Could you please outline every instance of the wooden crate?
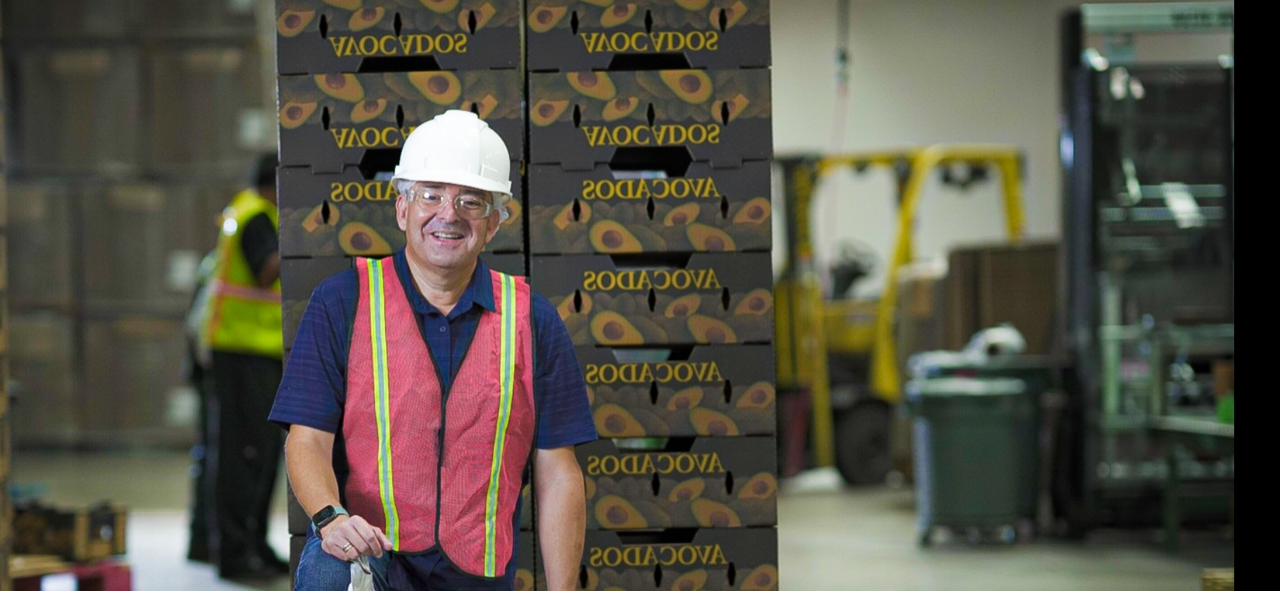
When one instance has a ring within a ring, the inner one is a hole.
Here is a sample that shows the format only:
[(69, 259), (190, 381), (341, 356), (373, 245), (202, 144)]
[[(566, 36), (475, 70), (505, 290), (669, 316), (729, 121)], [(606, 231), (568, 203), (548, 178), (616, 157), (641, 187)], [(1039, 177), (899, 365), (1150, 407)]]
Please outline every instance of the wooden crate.
[(127, 511), (125, 505), (104, 503), (92, 507), (67, 510), (34, 504), (15, 507), (13, 553), (18, 554), (56, 555), (71, 562), (88, 562), (126, 553), (126, 533)]
[(1206, 569), (1203, 574), (1202, 581), (1204, 591), (1234, 591), (1235, 587), (1235, 573), (1234, 569)]

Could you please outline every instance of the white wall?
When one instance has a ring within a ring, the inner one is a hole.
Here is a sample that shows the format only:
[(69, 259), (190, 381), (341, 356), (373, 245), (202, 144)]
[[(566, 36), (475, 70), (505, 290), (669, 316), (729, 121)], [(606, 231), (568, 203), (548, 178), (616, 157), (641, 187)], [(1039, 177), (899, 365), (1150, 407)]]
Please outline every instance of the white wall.
[[(1064, 10), (1080, 3), (1058, 0), (852, 0), (852, 64), (845, 136), (833, 139), (836, 99), (834, 52), (837, 40), (836, 0), (774, 0), (771, 6), (773, 33), (774, 142), (777, 153), (851, 151), (947, 142), (1014, 144), (1027, 155), (1024, 189), (1029, 238), (1059, 238), (1061, 177), (1058, 159), (1059, 103), (1059, 18)], [(883, 171), (858, 177), (848, 173), (822, 186), (815, 212), (815, 251), (821, 263), (831, 259), (840, 240), (856, 238), (880, 252), (883, 261), (896, 231), (893, 176)], [(1003, 215), (995, 182), (961, 197), (959, 192), (934, 185), (927, 193), (916, 238), (919, 257), (943, 256), (953, 245), (1002, 239)]]

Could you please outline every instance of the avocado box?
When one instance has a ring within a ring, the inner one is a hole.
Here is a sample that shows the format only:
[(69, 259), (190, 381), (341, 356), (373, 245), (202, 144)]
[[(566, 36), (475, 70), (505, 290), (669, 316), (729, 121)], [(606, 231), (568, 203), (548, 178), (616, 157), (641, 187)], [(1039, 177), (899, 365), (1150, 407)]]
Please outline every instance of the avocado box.
[(776, 401), (774, 352), (771, 346), (753, 345), (749, 346), (698, 346), (680, 360), (672, 357), (673, 350), (653, 349), (615, 349), (579, 347), (576, 352), (585, 377), (598, 433), (607, 438), (660, 437), (725, 437), (774, 434), (776, 430)]
[(327, 74), (278, 77), (278, 88), (281, 167), (306, 166), (319, 173), (339, 173), (344, 166), (367, 164), (366, 157), (394, 161), (404, 141), (417, 126), (450, 109), (470, 110), (479, 115), (501, 136), (511, 152), (513, 162), (520, 159), (524, 139), (523, 106), (523, 77), (517, 70), (476, 70), (460, 72), (429, 71), (356, 74)]
[(537, 254), (752, 251), (770, 251), (772, 244), (771, 168), (769, 161), (748, 161), (740, 169), (717, 170), (704, 163), (693, 163), (682, 175), (670, 176), (664, 171), (613, 171), (607, 164), (598, 164), (592, 171), (565, 171), (557, 165), (532, 165), (529, 170), (530, 251)]
[(767, 253), (708, 253), (678, 256), (683, 260), (664, 259), (665, 264), (649, 260), (599, 255), (532, 256), (529, 261), (533, 288), (557, 307), (575, 346), (635, 347), (672, 345), (677, 346), (713, 344), (766, 344), (774, 340), (771, 254)]
[[(286, 350), (290, 350), (304, 312), (315, 288), (328, 277), (352, 268), (353, 257), (334, 256), (330, 257), (296, 258), (281, 258), (281, 301), (283, 316), (284, 346)], [(521, 253), (481, 253), (481, 259), (493, 270), (517, 276), (525, 276), (525, 256)]]
[(531, 71), (548, 71), (606, 69), (622, 64), (637, 67), (659, 60), (669, 63), (673, 56), (696, 68), (768, 67), (771, 62), (769, 0), (637, 0), (610, 2), (595, 0), (529, 0), (527, 21), (528, 66)]
[(277, 64), (279, 73), (284, 75), (341, 72), (377, 71), (514, 69), (521, 65), (520, 2), (513, 0), (276, 0)]
[(724, 70), (582, 71), (563, 73), (535, 73), (529, 75), (530, 163), (535, 164), (560, 164), (567, 170), (592, 170), (597, 164), (644, 154), (667, 154), (673, 150), (684, 153), (694, 162), (708, 162), (715, 168), (741, 168), (743, 161), (771, 159), (773, 150), (772, 139), (770, 71), (766, 69), (728, 69)]
[[(280, 169), (278, 175), (280, 252), (283, 257), (351, 256), (383, 256), (399, 250), (405, 244), (405, 234), (397, 225), (395, 210), (396, 190), (388, 180), (370, 180), (371, 176), (378, 178), (391, 175), (366, 175), (359, 167), (350, 166), (335, 174), (314, 174), (310, 169), (297, 167)], [(521, 252), (524, 242), (521, 165), (517, 162), (511, 165), (513, 199), (508, 207), (511, 214), (487, 248), (491, 252)]]
[[(642, 590), (651, 591), (778, 591), (778, 542), (776, 529), (770, 528), (752, 528), (739, 530), (706, 530), (642, 533), (587, 531), (578, 579), (573, 588), (580, 591)], [(544, 577), (539, 576), (539, 590), (546, 590)]]
[(586, 480), (587, 529), (630, 530), (681, 528), (736, 528), (775, 525), (777, 517), (776, 440), (772, 437), (681, 439), (648, 438), (636, 439), (602, 439), (576, 448), (575, 452)]

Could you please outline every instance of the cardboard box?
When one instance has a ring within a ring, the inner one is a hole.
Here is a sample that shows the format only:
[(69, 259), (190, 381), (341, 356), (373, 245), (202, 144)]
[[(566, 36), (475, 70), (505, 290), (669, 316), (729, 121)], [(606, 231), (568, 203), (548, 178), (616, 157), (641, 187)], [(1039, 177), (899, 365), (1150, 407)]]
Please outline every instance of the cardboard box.
[(753, 251), (769, 251), (772, 246), (771, 166), (767, 161), (752, 161), (735, 170), (716, 170), (704, 163), (695, 163), (682, 175), (669, 177), (663, 170), (638, 173), (614, 172), (602, 163), (590, 171), (564, 171), (557, 165), (532, 165), (529, 170), (530, 250), (534, 254)]
[[(129, 45), (112, 44), (63, 48), (32, 47), (11, 58), (22, 84), (14, 88), (16, 102), (22, 105), (21, 124), (15, 133), (14, 167), (25, 172), (54, 174), (69, 173), (104, 173), (115, 176), (137, 172), (141, 165), (141, 137), (147, 127), (142, 120), (142, 70), (139, 50)], [(48, 10), (46, 3), (16, 3)], [(96, 14), (100, 12), (95, 3), (94, 8), (85, 12)]]
[[(679, 528), (734, 528), (775, 525), (777, 521), (776, 440), (771, 437), (745, 437), (741, 438), (703, 438), (667, 441), (667, 448), (640, 450), (620, 448), (613, 440), (605, 439), (577, 447), (575, 451), (587, 482), (587, 529), (628, 530)], [(662, 444), (661, 438), (619, 441)]]
[[(351, 268), (354, 260), (349, 257), (317, 257), (315, 258), (286, 258), (281, 260), (281, 300), (283, 315), (283, 328), (284, 346), (286, 350), (291, 349), (301, 320), (315, 288), (326, 278)], [(522, 253), (500, 254), (482, 253), (481, 257), (490, 268), (497, 271), (514, 275), (524, 276), (525, 258)]]
[[(149, 163), (152, 168), (171, 173), (218, 171), (238, 179), (245, 178), (255, 154), (244, 146), (241, 118), (247, 110), (261, 108), (262, 87), (261, 60), (254, 39), (250, 38), (239, 45), (158, 45), (147, 53), (149, 69)], [(201, 6), (224, 9), (228, 3), (202, 1)], [(163, 5), (191, 5), (190, 1), (178, 3), (165, 1)]]
[(1214, 362), (1212, 368), (1215, 398), (1220, 399), (1224, 398), (1230, 393), (1234, 391), (1235, 379), (1234, 360)]
[(48, 312), (18, 312), (9, 315), (9, 356), (14, 399), (10, 410), (14, 442), (41, 441), (74, 432), (78, 428), (79, 402), (75, 398), (73, 359), (73, 325), (69, 316)]
[(26, 305), (63, 306), (69, 311), (72, 303), (72, 280), (71, 233), (74, 229), (71, 219), (71, 207), (74, 194), (68, 184), (47, 182), (11, 182), (8, 186), (8, 226), (5, 232), (10, 262), (8, 270), (10, 303), (16, 306)]
[[(398, 226), (395, 215), (396, 190), (388, 180), (372, 180), (357, 167), (351, 166), (336, 174), (313, 174), (308, 168), (282, 168), (277, 175), (280, 212), (280, 249), (282, 257), (305, 257), (355, 255), (381, 256), (393, 253), (404, 246), (405, 234)], [(509, 207), (511, 215), (486, 249), (491, 252), (522, 252), (524, 243), (522, 181), (519, 163), (513, 163), (511, 171), (513, 199)]]
[(190, 433), (190, 427), (172, 427), (168, 419), (170, 396), (174, 391), (188, 385), (182, 374), (181, 368), (187, 350), (183, 322), (145, 317), (131, 317), (107, 321), (90, 320), (83, 323), (83, 347), (80, 357), (83, 368), (84, 387), (80, 389), (79, 414), (81, 430), (98, 434), (146, 431), (157, 433), (165, 428), (185, 434)]
[[(628, 533), (598, 531), (587, 531), (581, 568), (582, 577), (574, 588), (583, 591), (606, 589), (661, 591), (681, 591), (692, 589), (707, 591), (778, 590), (778, 543), (776, 530), (768, 527), (737, 530), (699, 530), (691, 533), (681, 532)], [(545, 582), (539, 577), (540, 589), (545, 589)]]
[(323, 74), (312, 76), (283, 76), (278, 79), (281, 166), (309, 166), (316, 173), (340, 173), (344, 167), (364, 165), (377, 169), (394, 167), (402, 143), (417, 126), (450, 109), (474, 110), (506, 141), (513, 162), (519, 160), (524, 140), (524, 125), (522, 117), (524, 79), (517, 70), (476, 70), (461, 72), (397, 72), (362, 74)]
[(535, 548), (537, 536), (534, 532), (522, 532), (518, 534), (516, 555), (514, 558), (517, 563), (516, 578), (513, 585), (513, 591), (533, 591), (538, 588), (537, 580), (543, 577), (536, 560), (537, 552)]
[(615, 261), (608, 255), (536, 256), (530, 258), (531, 286), (557, 306), (575, 345), (619, 347), (640, 346), (770, 343), (774, 337), (773, 319), (772, 270), (769, 253), (736, 253), (728, 254), (695, 254), (661, 267), (648, 260)]
[(217, 35), (221, 36), (236, 35), (252, 38), (256, 33), (256, 5), (251, 2), (211, 2), (207, 0), (141, 0), (147, 37), (184, 37)]
[(541, 2), (529, 2), (527, 19), (528, 68), (533, 71), (593, 70), (618, 69), (618, 64), (639, 68), (648, 63), (671, 63), (672, 59), (685, 61), (690, 68), (769, 67), (771, 60), (769, 0), (719, 0), (709, 3), (705, 1), (637, 0), (621, 3), (580, 0), (568, 2), (568, 6), (548, 6)]
[(982, 246), (955, 250), (950, 254), (944, 315), (946, 323), (946, 349), (961, 350), (977, 331), (1010, 322), (1025, 336), (1028, 355), (1042, 355), (1052, 353), (1058, 310), (1058, 266), (1060, 257), (1057, 243), (1033, 243), (1021, 245)]
[(103, 503), (89, 508), (64, 509), (37, 504), (23, 504), (15, 507), (13, 553), (18, 554), (53, 554), (73, 562), (88, 562), (126, 553), (126, 538), (127, 510), (124, 505)]
[[(323, 0), (282, 0), (276, 2), (277, 57), (278, 71), (282, 75), (366, 71), (372, 68), (382, 71), (515, 69), (521, 65), (520, 4), (517, 0), (468, 0), (449, 2), (434, 0), (367, 0), (361, 2), (327, 2)], [(334, 4), (353, 5), (356, 9), (340, 8)]]
[[(773, 152), (771, 114), (772, 110), (770, 72), (764, 68), (733, 70), (690, 70), (541, 73), (529, 74), (530, 163), (535, 164), (560, 164), (567, 170), (591, 170), (597, 164), (637, 155), (619, 153), (622, 149), (673, 148), (694, 162), (710, 162), (714, 168), (740, 168), (745, 160), (770, 160)], [(654, 158), (668, 157), (660, 151), (641, 150)]]
[(708, 346), (694, 348), (685, 359), (668, 359), (672, 351), (659, 349), (617, 350), (580, 346), (576, 352), (587, 382), (598, 433), (603, 437), (668, 437), (772, 435), (776, 432), (776, 391), (774, 383), (774, 350), (768, 346)]
[(6, 2), (3, 9), (8, 35), (13, 40), (25, 39), (46, 41), (51, 40), (79, 41), (125, 37), (138, 31), (142, 21), (141, 4), (136, 0), (60, 0), (56, 3), (36, 2)]

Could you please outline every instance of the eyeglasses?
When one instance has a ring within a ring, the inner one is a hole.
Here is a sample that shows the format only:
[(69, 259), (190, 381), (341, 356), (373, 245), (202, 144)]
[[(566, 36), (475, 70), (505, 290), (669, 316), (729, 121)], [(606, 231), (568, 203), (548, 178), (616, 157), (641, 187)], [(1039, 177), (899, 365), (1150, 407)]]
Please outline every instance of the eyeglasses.
[[(493, 212), (493, 204), (473, 194), (463, 193), (454, 198), (452, 202), (455, 211), (459, 217), (471, 220), (479, 220), (487, 217)], [(409, 203), (415, 204), (425, 212), (432, 212), (439, 211), (448, 199), (440, 189), (432, 187), (414, 186), (405, 191), (405, 196)]]

